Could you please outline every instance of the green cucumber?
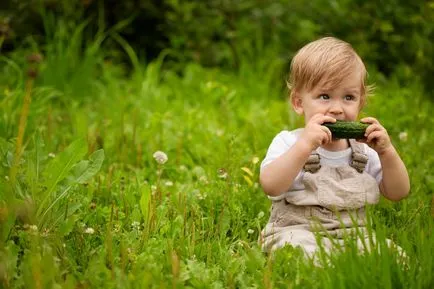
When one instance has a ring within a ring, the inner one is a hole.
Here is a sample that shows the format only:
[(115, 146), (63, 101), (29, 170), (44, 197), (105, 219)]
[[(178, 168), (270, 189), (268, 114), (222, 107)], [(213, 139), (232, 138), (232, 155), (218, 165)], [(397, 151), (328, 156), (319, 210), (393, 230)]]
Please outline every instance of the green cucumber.
[(365, 123), (353, 121), (344, 121), (338, 120), (334, 123), (324, 123), (323, 125), (327, 127), (331, 132), (333, 138), (338, 139), (363, 139), (366, 129), (370, 125)]

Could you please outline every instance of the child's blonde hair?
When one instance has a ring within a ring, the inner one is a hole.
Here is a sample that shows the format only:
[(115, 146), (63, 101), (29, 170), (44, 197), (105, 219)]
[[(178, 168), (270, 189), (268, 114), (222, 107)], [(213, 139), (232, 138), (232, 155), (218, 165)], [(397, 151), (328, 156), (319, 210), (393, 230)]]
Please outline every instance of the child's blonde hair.
[(332, 89), (336, 87), (352, 72), (358, 70), (361, 74), (361, 85), (360, 89), (361, 95), (361, 100), (360, 104), (361, 108), (365, 104), (366, 96), (370, 93), (371, 87), (366, 85), (367, 72), (363, 62), (350, 44), (346, 42), (333, 37), (325, 37), (308, 44), (301, 48), (296, 54), (292, 60), (290, 74), (288, 84), (290, 98), (294, 97), (295, 93), (305, 91), (310, 91), (319, 84), (323, 85), (325, 89)]

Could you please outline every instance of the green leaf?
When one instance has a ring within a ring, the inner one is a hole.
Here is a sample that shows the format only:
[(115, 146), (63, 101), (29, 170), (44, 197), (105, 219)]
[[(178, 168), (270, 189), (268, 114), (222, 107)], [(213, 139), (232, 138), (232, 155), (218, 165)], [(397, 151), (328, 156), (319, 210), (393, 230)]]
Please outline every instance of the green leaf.
[(32, 198), (36, 200), (36, 196), (37, 188), (39, 183), (41, 164), (42, 160), (42, 156), (44, 153), (43, 149), (45, 145), (42, 137), (39, 131), (33, 138), (33, 142), (34, 148), (32, 152), (28, 155), (30, 156), (27, 161), (28, 165), (26, 174), (28, 181), (31, 194)]
[(43, 211), (45, 206), (51, 197), (52, 193), (55, 191), (56, 185), (66, 177), (75, 164), (83, 158), (87, 151), (87, 147), (85, 139), (80, 138), (71, 144), (61, 153), (50, 162), (46, 169), (44, 173), (46, 180), (45, 185), (47, 188), (38, 207), (37, 214), (38, 216)]
[(151, 190), (149, 186), (147, 185), (145, 185), (142, 190), (142, 195), (140, 201), (140, 206), (142, 213), (144, 221), (145, 226), (147, 226), (152, 215), (151, 198)]
[(53, 208), (55, 204), (67, 195), (69, 191), (74, 185), (81, 184), (85, 183), (93, 177), (100, 169), (104, 159), (104, 150), (100, 149), (89, 156), (89, 161), (83, 160), (73, 166), (73, 170), (72, 175), (68, 176), (69, 185), (59, 194), (56, 197), (50, 204), (46, 210), (40, 215), (39, 221), (39, 225), (43, 224), (45, 217), (49, 211)]
[(83, 184), (87, 182), (99, 171), (101, 167), (105, 157), (104, 151), (105, 150), (101, 149), (94, 152), (94, 153), (89, 156), (89, 161), (82, 161), (75, 166), (75, 173), (79, 172), (77, 173), (79, 174), (74, 174), (76, 177), (75, 181), (80, 184)]
[(59, 228), (59, 232), (61, 236), (66, 236), (71, 232), (74, 227), (75, 223), (77, 222), (78, 218), (76, 215), (72, 215), (63, 222), (61, 224)]

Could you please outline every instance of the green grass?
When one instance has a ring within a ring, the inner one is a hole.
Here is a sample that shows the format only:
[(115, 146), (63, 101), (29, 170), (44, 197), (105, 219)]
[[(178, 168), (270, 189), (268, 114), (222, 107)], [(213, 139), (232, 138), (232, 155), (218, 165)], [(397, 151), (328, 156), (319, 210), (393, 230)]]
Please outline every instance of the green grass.
[[(304, 260), (299, 250), (287, 247), (277, 252), (272, 258), (262, 253), (257, 242), (260, 230), (267, 222), (270, 203), (258, 184), (259, 163), (274, 136), (283, 129), (293, 129), (303, 124), (303, 120), (290, 111), (283, 91), (282, 62), (274, 57), (242, 62), (240, 71), (231, 72), (204, 68), (193, 63), (186, 65), (182, 75), (161, 68), (162, 58), (143, 67), (135, 61), (136, 71), (127, 77), (120, 66), (104, 60), (96, 45), (89, 55), (71, 55), (74, 47), (58, 47), (41, 65), (42, 72), (35, 82), (16, 181), (9, 179), (13, 159), (26, 78), (22, 55), (2, 59), (2, 75), (0, 79), (0, 192), (0, 284), (5, 288), (316, 288), (432, 288), (434, 284), (434, 247), (433, 216), (434, 160), (432, 152), (434, 141), (432, 112), (434, 107), (416, 82), (404, 85), (393, 79), (384, 79), (373, 73), (378, 88), (362, 114), (377, 117), (387, 128), (410, 173), (412, 188), (410, 197), (398, 204), (383, 200), (372, 210), (373, 223), (382, 252), (359, 256), (350, 244), (347, 251), (318, 267)], [(400, 245), (408, 255), (408, 265), (404, 267), (395, 262), (396, 254), (385, 246), (386, 237)], [(155, 151), (164, 151), (169, 159), (161, 166), (152, 158)], [(399, 139), (400, 132), (407, 132), (407, 140)], [(73, 57), (75, 65), (68, 65), (67, 57)]]

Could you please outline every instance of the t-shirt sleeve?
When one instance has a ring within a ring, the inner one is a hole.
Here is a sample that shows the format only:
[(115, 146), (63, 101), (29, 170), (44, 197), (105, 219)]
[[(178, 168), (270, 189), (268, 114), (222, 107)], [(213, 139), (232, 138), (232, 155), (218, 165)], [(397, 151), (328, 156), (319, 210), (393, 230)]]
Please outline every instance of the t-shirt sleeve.
[(382, 178), (382, 170), (381, 163), (379, 159), (379, 157), (376, 151), (366, 145), (366, 151), (369, 159), (366, 170), (369, 174), (375, 178), (378, 184), (381, 182)]
[(282, 131), (273, 139), (268, 149), (265, 157), (261, 164), (261, 170), (266, 166), (276, 159), (293, 146), (297, 139), (297, 133), (293, 131)]

